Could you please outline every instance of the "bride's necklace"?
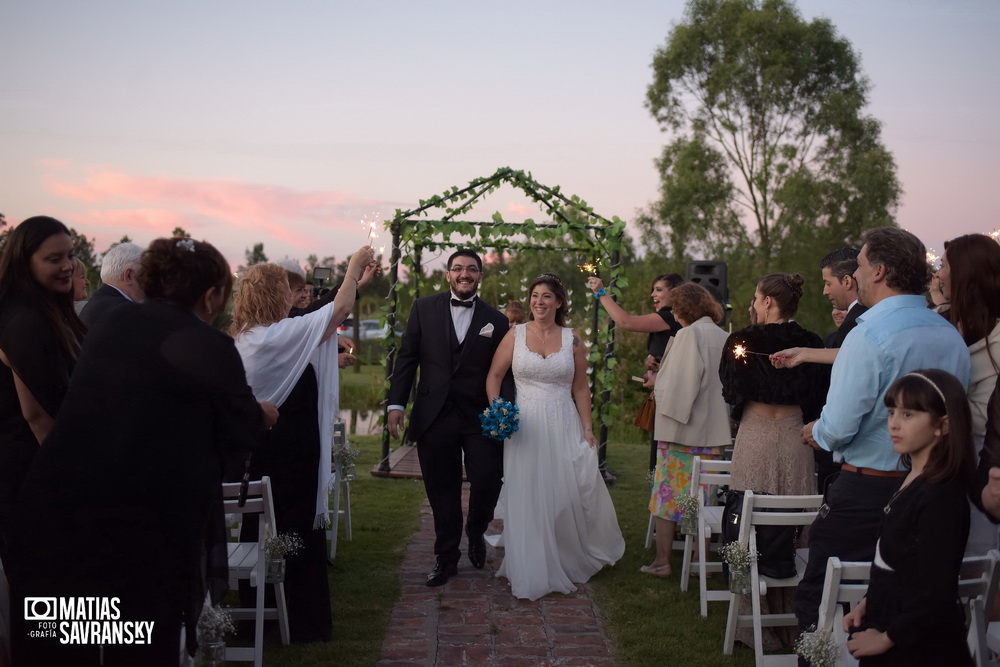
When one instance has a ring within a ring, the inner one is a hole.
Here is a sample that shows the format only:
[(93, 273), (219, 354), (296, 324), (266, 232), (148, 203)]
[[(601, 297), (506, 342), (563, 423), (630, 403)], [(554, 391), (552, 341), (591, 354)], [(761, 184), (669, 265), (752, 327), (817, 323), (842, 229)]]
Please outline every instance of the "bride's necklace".
[[(543, 334), (537, 326), (530, 328), (540, 340), (544, 349), (547, 341), (548, 333)], [(551, 327), (549, 331), (551, 332)]]

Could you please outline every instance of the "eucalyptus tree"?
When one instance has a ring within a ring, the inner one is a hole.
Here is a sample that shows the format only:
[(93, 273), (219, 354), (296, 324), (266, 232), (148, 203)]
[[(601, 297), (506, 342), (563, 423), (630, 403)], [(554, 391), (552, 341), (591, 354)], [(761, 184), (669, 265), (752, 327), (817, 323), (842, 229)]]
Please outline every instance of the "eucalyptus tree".
[(645, 105), (671, 139), (657, 162), (661, 175), (661, 196), (638, 220), (644, 241), (651, 250), (678, 259), (696, 255), (745, 263), (746, 276), (773, 269), (802, 271), (807, 277), (819, 270), (813, 265), (828, 250), (857, 242), (865, 228), (894, 224), (894, 212), (901, 192), (892, 156), (880, 140), (880, 122), (865, 113), (870, 85), (861, 68), (858, 55), (827, 18), (805, 21), (792, 3), (782, 0), (690, 0), (683, 20), (672, 28), (665, 45), (654, 54), (653, 75)]

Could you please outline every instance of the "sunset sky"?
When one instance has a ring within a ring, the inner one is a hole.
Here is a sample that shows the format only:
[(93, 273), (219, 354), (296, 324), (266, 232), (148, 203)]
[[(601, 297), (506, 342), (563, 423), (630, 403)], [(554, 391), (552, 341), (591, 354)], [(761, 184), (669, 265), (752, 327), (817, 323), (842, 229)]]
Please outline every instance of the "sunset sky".
[[(166, 2), (123, 0), (9, 0), (0, 4), (0, 211), (14, 224), (33, 214), (50, 214), (94, 238), (99, 252), (125, 234), (142, 244), (179, 226), (219, 247), (235, 266), (253, 243), (262, 242), (269, 257), (346, 256), (366, 239), (360, 221), (417, 206), (417, 201), (506, 166), (530, 171), (537, 180), (583, 198), (601, 214), (629, 220), (658, 195), (655, 159), (667, 139), (643, 106), (652, 57), (683, 13), (684, 3), (674, 0), (454, 2), (177, 0)], [(895, 156), (904, 189), (897, 221), (940, 252), (945, 238), (1000, 227), (994, 195), (1000, 185), (1000, 39), (1000, 2), (993, 0), (802, 0), (797, 4), (805, 17), (827, 16), (855, 48), (873, 85), (868, 112), (884, 122), (883, 139)], [(518, 194), (502, 189), (489, 199), (483, 215), (498, 211), (508, 220), (545, 217)]]

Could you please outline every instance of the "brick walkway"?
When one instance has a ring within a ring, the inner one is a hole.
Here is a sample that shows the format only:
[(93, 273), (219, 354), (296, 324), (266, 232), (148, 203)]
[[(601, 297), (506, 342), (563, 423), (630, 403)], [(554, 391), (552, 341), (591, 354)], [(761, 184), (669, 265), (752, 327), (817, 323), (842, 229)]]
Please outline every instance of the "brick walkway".
[(488, 545), (487, 564), (483, 570), (475, 570), (467, 559), (464, 537), (458, 575), (441, 587), (433, 588), (425, 585), (426, 575), (433, 567), (433, 523), (430, 507), (424, 502), (419, 530), (410, 543), (400, 573), (403, 594), (392, 612), (379, 663), (381, 667), (409, 665), (452, 667), (463, 665), (490, 667), (538, 667), (577, 666), (614, 667), (609, 645), (587, 585), (581, 586), (572, 596), (550, 595), (533, 602), (512, 597), (507, 579), (499, 579), (493, 576), (503, 557), (503, 550)]

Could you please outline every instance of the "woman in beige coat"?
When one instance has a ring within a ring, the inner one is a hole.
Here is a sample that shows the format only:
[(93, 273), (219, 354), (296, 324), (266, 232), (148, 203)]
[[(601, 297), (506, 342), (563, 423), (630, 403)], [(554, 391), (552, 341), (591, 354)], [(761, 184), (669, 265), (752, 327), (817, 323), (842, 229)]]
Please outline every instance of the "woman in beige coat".
[(656, 536), (656, 556), (652, 563), (640, 569), (644, 573), (665, 577), (671, 574), (670, 559), (676, 524), (681, 518), (676, 499), (689, 491), (693, 457), (721, 458), (721, 448), (731, 444), (728, 409), (722, 398), (722, 387), (717, 371), (727, 334), (714, 323), (722, 316), (720, 305), (705, 288), (692, 282), (673, 289), (673, 314), (683, 327), (670, 342), (662, 360), (654, 391), (657, 411), (654, 434), (658, 442), (656, 466), (649, 510), (655, 516)]

